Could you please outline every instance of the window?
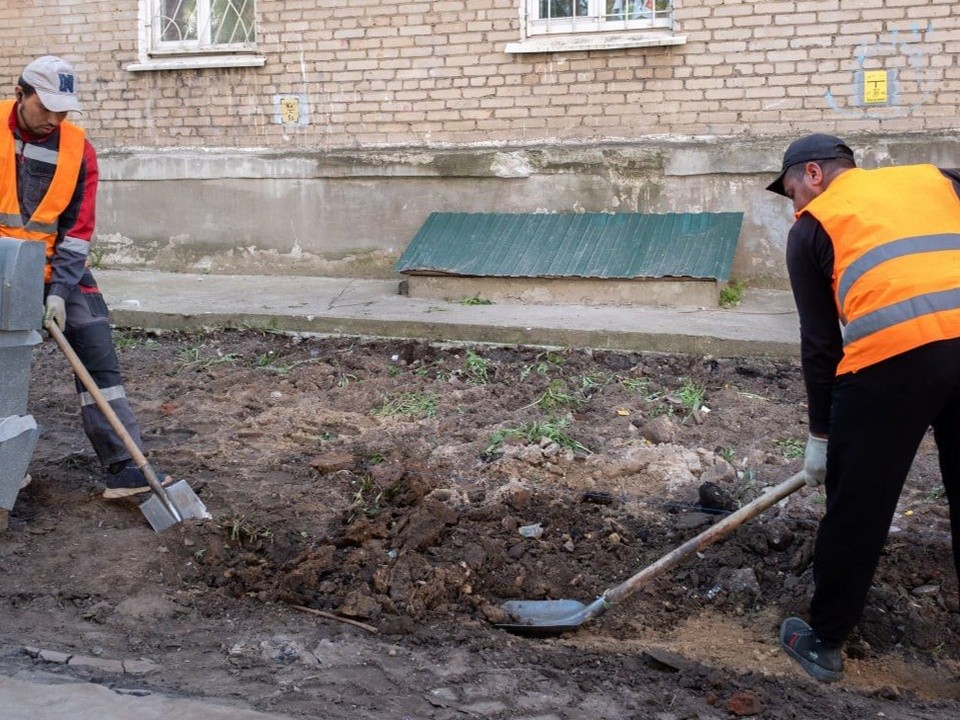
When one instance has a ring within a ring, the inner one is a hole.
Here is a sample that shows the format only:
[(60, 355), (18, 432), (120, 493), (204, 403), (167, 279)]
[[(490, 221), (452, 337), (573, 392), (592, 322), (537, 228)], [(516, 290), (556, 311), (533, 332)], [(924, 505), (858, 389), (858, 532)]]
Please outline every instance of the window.
[(520, 0), (523, 4), (523, 28), (521, 42), (507, 44), (506, 52), (511, 53), (561, 51), (565, 50), (602, 49), (683, 44), (686, 38), (674, 35), (674, 0)]
[(222, 51), (252, 47), (255, 40), (254, 13), (254, 0), (154, 0), (155, 8), (151, 23), (155, 50), (190, 51)]
[(127, 68), (133, 70), (199, 67), (258, 66), (264, 63), (263, 57), (254, 57), (257, 49), (255, 0), (139, 0), (141, 25), (140, 38), (140, 62)]
[(530, 20), (528, 24), (529, 34), (611, 31), (647, 28), (670, 28), (672, 24), (672, 0), (528, 0), (528, 11)]

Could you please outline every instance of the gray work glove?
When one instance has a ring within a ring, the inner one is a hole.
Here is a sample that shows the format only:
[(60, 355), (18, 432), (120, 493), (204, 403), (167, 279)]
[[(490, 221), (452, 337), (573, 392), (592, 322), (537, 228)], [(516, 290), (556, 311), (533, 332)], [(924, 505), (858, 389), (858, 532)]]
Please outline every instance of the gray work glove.
[(826, 475), (827, 439), (818, 438), (809, 434), (805, 450), (804, 459), (804, 471), (806, 484), (811, 487), (816, 487), (823, 484)]
[(43, 320), (44, 327), (52, 320), (61, 330), (65, 329), (66, 316), (65, 299), (59, 296), (50, 294), (46, 298), (45, 312)]

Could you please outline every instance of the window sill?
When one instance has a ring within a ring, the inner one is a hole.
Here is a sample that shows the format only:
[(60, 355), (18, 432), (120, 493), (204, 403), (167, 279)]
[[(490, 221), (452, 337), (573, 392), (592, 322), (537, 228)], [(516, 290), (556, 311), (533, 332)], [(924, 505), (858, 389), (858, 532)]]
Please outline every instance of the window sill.
[(125, 69), (130, 72), (216, 68), (255, 67), (264, 67), (266, 59), (264, 56), (254, 55), (209, 55), (183, 56), (162, 58), (158, 57), (148, 59), (127, 65)]
[(505, 52), (509, 54), (563, 52), (598, 50), (607, 50), (646, 47), (657, 47), (681, 45), (686, 44), (686, 37), (667, 33), (647, 33), (601, 33), (558, 36), (537, 36), (506, 45)]

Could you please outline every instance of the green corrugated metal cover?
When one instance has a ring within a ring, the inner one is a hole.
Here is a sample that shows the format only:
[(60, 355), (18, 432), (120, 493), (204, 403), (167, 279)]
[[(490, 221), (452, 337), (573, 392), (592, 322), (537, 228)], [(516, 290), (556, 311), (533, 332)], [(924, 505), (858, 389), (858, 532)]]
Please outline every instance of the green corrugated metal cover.
[(728, 279), (743, 218), (743, 213), (566, 213), (562, 214), (436, 213), (430, 215), (396, 263), (397, 272), (413, 274), (444, 274), (481, 277), (534, 277), (639, 278), (678, 277)]

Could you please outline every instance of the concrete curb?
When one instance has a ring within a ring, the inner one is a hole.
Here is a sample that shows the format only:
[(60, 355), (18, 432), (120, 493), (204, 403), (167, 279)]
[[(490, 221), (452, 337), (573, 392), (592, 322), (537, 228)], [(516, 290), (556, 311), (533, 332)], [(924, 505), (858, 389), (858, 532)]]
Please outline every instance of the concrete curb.
[(184, 330), (240, 328), (333, 335), (423, 339), (436, 342), (469, 342), (700, 354), (799, 357), (798, 323), (789, 292), (749, 289), (741, 306), (731, 309), (496, 304), (492, 305), (465, 305), (457, 302), (404, 297), (397, 293), (398, 281), (303, 277), (227, 276), (100, 270), (96, 275), (109, 305), (113, 322), (118, 326)]

